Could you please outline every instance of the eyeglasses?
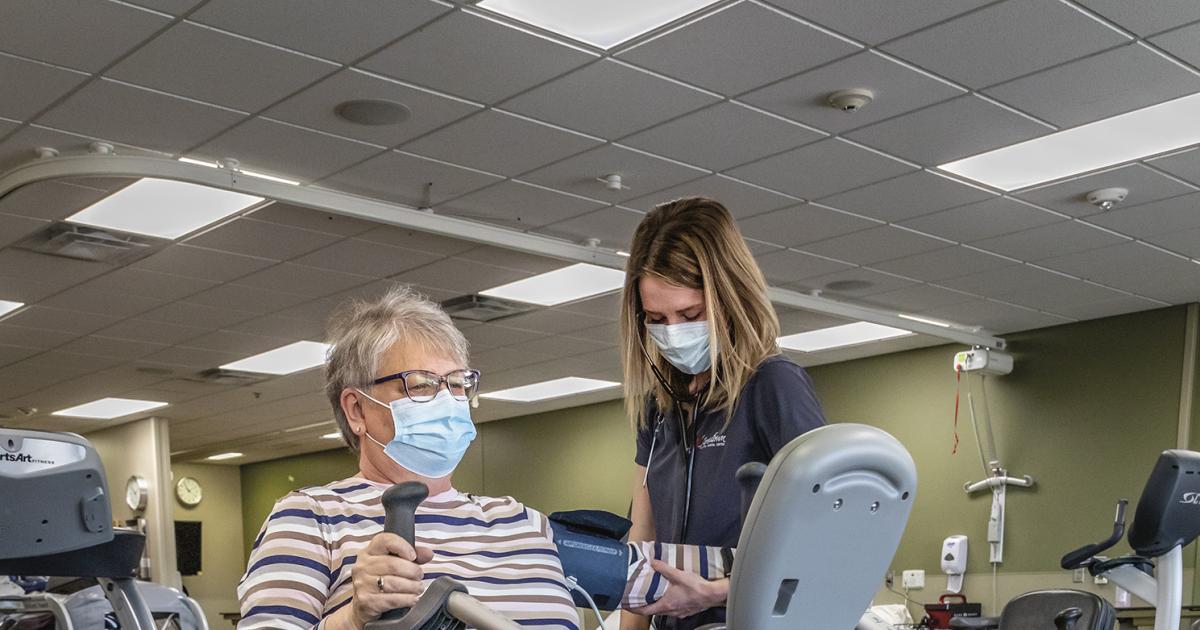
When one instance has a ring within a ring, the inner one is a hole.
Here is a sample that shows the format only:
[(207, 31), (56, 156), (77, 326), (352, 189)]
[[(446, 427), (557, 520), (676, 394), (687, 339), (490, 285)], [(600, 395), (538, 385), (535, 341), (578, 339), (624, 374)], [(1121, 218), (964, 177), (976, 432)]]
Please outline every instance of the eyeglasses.
[(415, 402), (429, 402), (436, 396), (444, 383), (453, 398), (462, 401), (471, 401), (478, 395), (481, 374), (479, 370), (469, 369), (460, 369), (441, 375), (425, 370), (408, 370), (375, 379), (371, 384), (376, 385), (396, 380), (402, 380), (406, 396)]

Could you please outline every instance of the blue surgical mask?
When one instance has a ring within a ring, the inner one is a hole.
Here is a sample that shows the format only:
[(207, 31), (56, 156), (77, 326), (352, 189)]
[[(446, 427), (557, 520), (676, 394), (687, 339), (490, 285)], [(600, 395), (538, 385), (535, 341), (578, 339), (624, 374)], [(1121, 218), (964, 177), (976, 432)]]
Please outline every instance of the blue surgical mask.
[(694, 375), (702, 373), (711, 367), (709, 328), (707, 320), (666, 325), (662, 324), (647, 324), (647, 330), (660, 351), (676, 368), (685, 373)]
[(424, 477), (437, 478), (448, 476), (461, 460), (477, 433), (470, 416), (469, 402), (455, 399), (447, 390), (443, 389), (429, 402), (415, 402), (407, 397), (384, 403), (359, 390), (366, 398), (391, 410), (396, 434), (386, 446), (367, 433), (366, 437), (384, 449), (385, 454), (402, 467)]

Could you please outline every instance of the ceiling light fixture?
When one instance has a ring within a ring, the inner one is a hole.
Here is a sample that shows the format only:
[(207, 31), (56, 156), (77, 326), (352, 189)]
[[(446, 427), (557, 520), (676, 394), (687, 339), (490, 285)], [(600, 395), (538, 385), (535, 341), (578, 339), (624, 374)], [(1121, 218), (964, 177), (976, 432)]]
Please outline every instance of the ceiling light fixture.
[(944, 328), (952, 328), (951, 324), (940, 321), (903, 313), (899, 313), (898, 317), (909, 320), (927, 324)]
[(553, 306), (618, 290), (623, 286), (625, 275), (623, 271), (585, 263), (578, 263), (566, 267), (482, 291), (480, 295), (495, 297), (546, 306)]
[(143, 400), (108, 397), (50, 413), (51, 415), (58, 416), (97, 419), (112, 419), (160, 408), (167, 406), (168, 402), (149, 401)]
[(124, 232), (168, 239), (176, 239), (264, 201), (261, 197), (232, 192), (195, 184), (145, 177), (66, 218), (68, 222)]
[(243, 454), (239, 452), (229, 452), (210, 456), (204, 459), (212, 461), (217, 461), (233, 459), (238, 458), (243, 456)]
[(526, 403), (550, 400), (618, 387), (621, 383), (609, 381), (579, 377), (564, 377), (557, 379), (506, 389), (480, 395), (481, 398), (511, 402)]
[(0, 319), (10, 314), (23, 307), (25, 304), (21, 302), (10, 301), (4, 300), (0, 300)]
[(344, 436), (339, 432), (333, 432), (331, 433), (325, 434), (321, 436), (324, 439), (340, 439)]
[(411, 116), (411, 110), (402, 103), (380, 99), (357, 99), (343, 102), (337, 105), (334, 109), (336, 115), (346, 121), (354, 124), (368, 126), (382, 126), (403, 123)]
[[(230, 169), (247, 176), (291, 185), (300, 185), (299, 181), (284, 178), (259, 172), (242, 169), (236, 160), (227, 160)], [(206, 161), (193, 158), (183, 157), (178, 157), (177, 161), (194, 165), (217, 169), (222, 167), (220, 163)]]
[(300, 341), (220, 366), (224, 370), (228, 370), (278, 375), (286, 375), (316, 367), (325, 363), (329, 350), (333, 347), (328, 344), (310, 341)]
[(477, 6), (514, 19), (606, 50), (713, 4), (717, 0), (659, 0), (652, 2), (636, 0), (482, 0)]
[(1195, 121), (1200, 120), (1200, 92), (1169, 101), (941, 165), (938, 168), (1005, 191), (1010, 191), (1163, 153), (1200, 142), (1200, 127)]
[(777, 342), (785, 349), (803, 352), (813, 352), (880, 341), (915, 334), (910, 331), (867, 322), (857, 322), (848, 324), (780, 337)]

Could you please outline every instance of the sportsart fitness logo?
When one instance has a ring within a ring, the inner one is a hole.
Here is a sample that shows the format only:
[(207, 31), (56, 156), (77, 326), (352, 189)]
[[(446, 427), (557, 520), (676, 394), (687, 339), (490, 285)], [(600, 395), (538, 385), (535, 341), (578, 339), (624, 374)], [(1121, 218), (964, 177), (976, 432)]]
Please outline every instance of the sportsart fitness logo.
[(0, 453), (0, 461), (18, 463), (54, 464), (54, 461), (38, 459), (29, 454), (17, 454), (6, 452)]
[(1180, 503), (1185, 504), (1200, 505), (1200, 492), (1189, 492), (1183, 494)]

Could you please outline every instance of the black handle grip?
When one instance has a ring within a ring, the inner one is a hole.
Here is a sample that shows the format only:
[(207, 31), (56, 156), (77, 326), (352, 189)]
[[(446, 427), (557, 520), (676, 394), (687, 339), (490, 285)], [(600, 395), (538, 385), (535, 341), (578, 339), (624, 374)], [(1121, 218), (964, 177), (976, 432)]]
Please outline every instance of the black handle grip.
[(1083, 613), (1081, 609), (1077, 607), (1072, 607), (1062, 611), (1056, 616), (1054, 620), (1057, 630), (1073, 630), (1081, 617)]
[(1113, 530), (1109, 538), (1101, 542), (1084, 546), (1065, 555), (1061, 560), (1061, 568), (1071, 570), (1087, 566), (1092, 557), (1116, 545), (1122, 539), (1125, 529), (1125, 515), (1128, 501), (1123, 499), (1118, 501), (1114, 522)]
[(739, 467), (736, 473), (736, 478), (741, 488), (741, 519), (743, 526), (753, 498), (762, 479), (767, 469), (767, 465), (760, 462), (749, 462)]
[[(393, 485), (383, 493), (381, 501), (385, 512), (384, 531), (398, 535), (415, 548), (415, 513), (418, 506), (428, 497), (429, 489), (424, 483), (413, 481)], [(392, 609), (380, 616), (382, 620), (392, 620), (402, 618), (410, 609)]]

